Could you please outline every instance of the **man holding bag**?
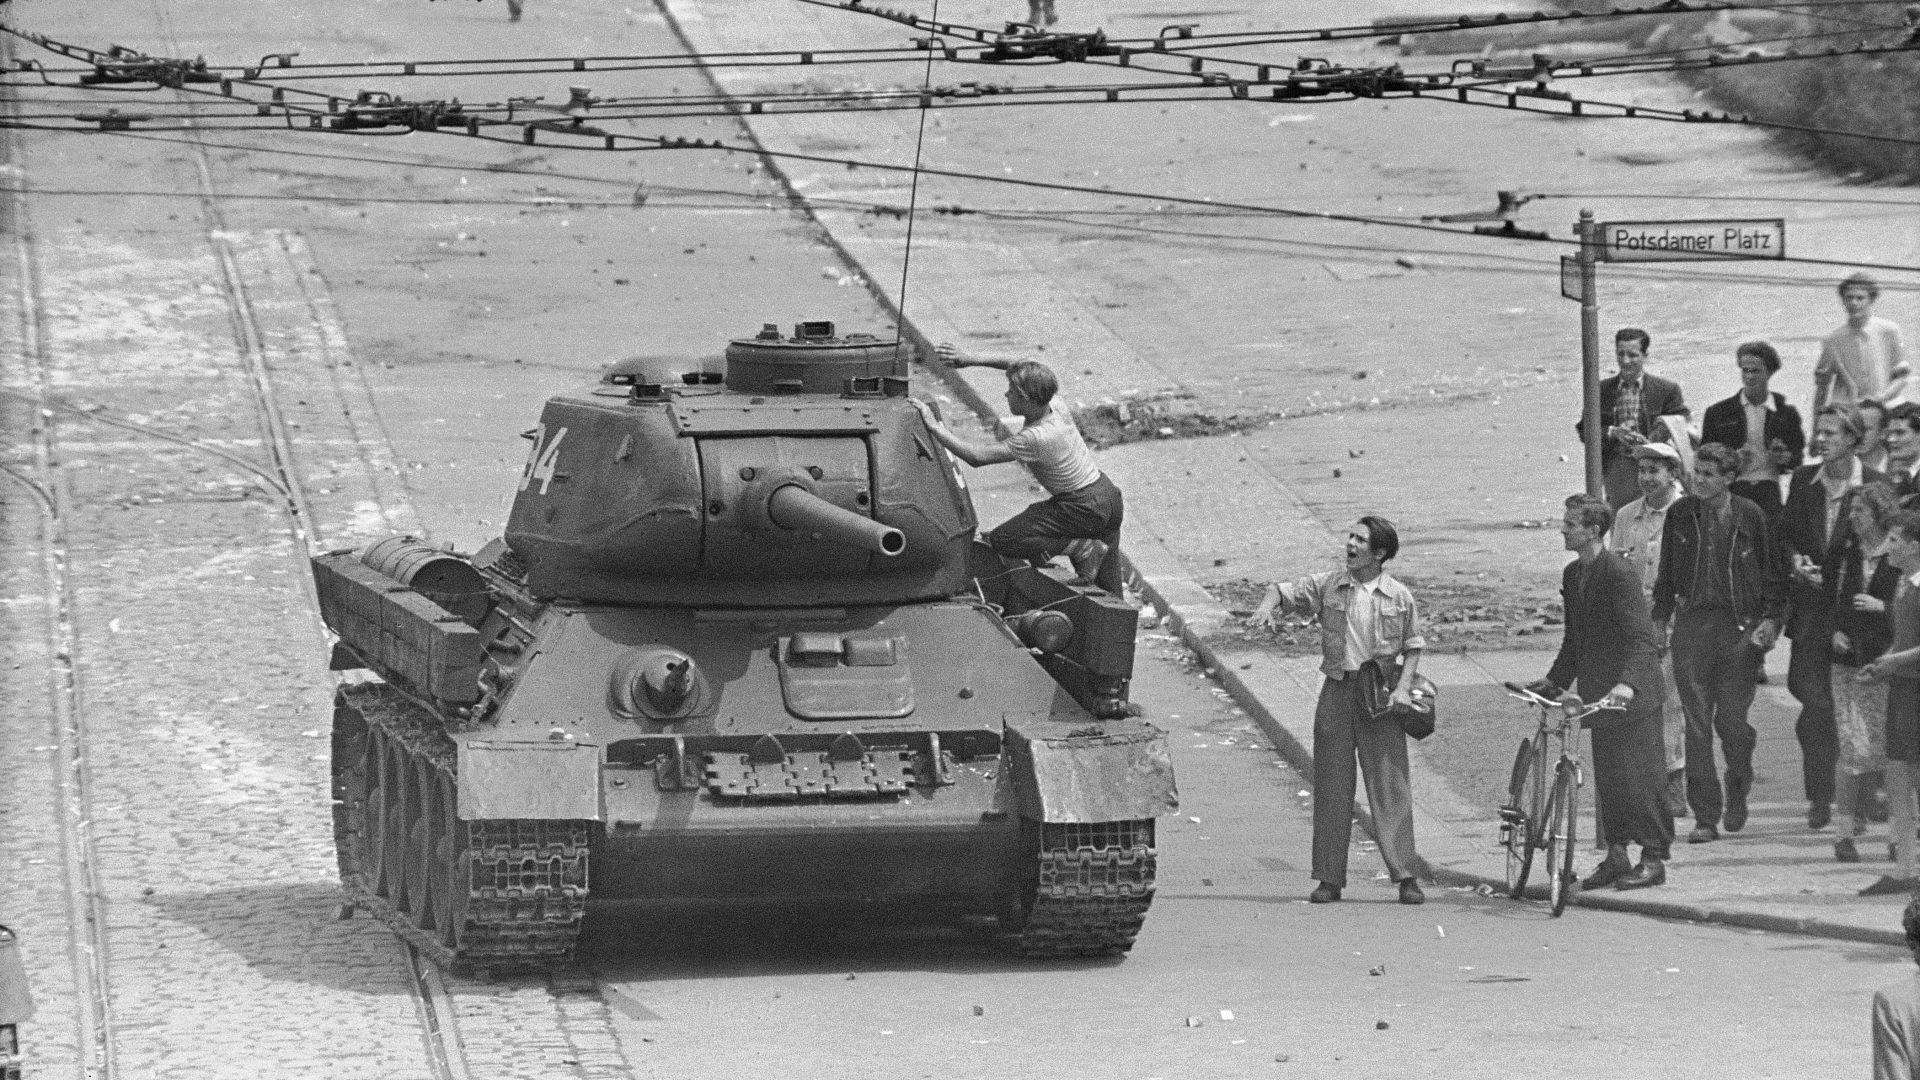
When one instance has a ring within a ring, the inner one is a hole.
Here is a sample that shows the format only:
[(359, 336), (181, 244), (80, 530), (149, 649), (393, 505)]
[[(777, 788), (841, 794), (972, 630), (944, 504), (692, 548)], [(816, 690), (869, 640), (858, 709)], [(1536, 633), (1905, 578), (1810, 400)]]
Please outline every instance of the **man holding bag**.
[[(1605, 500), (1588, 494), (1568, 497), (1561, 530), (1566, 548), (1578, 557), (1563, 570), (1564, 638), (1547, 678), (1529, 688), (1543, 696), (1570, 701), (1601, 696), (1618, 706), (1589, 719), (1597, 805), (1608, 846), (1607, 856), (1582, 883), (1582, 889), (1637, 889), (1664, 884), (1674, 829), (1665, 772), (1661, 707), (1664, 691), (1655, 634), (1639, 572), (1621, 556), (1605, 549), (1604, 539), (1613, 524), (1614, 512)], [(1642, 857), (1637, 866), (1629, 860), (1628, 844), (1639, 843)]]
[(1346, 531), (1343, 569), (1270, 585), (1251, 622), (1270, 627), (1277, 612), (1315, 618), (1321, 627), (1323, 681), (1314, 719), (1313, 838), (1312, 873), (1318, 884), (1308, 899), (1315, 904), (1339, 901), (1346, 882), (1357, 764), (1367, 788), (1381, 855), (1405, 905), (1425, 902), (1417, 880), (1407, 739), (1398, 714), (1413, 708), (1419, 658), (1424, 647), (1412, 592), (1382, 569), (1398, 552), (1397, 530), (1388, 520), (1369, 514)]

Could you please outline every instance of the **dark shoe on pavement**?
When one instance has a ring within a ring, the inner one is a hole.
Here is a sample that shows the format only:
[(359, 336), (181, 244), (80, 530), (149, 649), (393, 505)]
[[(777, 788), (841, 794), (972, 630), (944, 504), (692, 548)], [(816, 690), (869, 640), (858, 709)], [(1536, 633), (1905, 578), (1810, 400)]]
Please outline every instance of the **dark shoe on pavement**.
[(1889, 896), (1910, 894), (1920, 890), (1920, 880), (1887, 876), (1883, 876), (1879, 880), (1860, 890), (1858, 896)]
[(1862, 860), (1852, 837), (1841, 837), (1834, 842), (1834, 855), (1837, 861), (1844, 863), (1857, 863)]
[(1631, 890), (1663, 885), (1666, 881), (1664, 861), (1643, 855), (1640, 864), (1632, 868), (1631, 872), (1617, 881), (1614, 887), (1618, 890)]
[(1320, 883), (1312, 892), (1309, 897), (1309, 903), (1322, 904), (1337, 902), (1341, 899), (1341, 888), (1324, 883)]
[(1688, 835), (1688, 843), (1693, 844), (1699, 844), (1711, 842), (1719, 839), (1719, 831), (1712, 825), (1702, 824), (1694, 828)]
[(1822, 830), (1831, 823), (1832, 810), (1830, 805), (1818, 803), (1810, 803), (1807, 817), (1807, 823), (1810, 830)]
[(1611, 852), (1580, 884), (1581, 890), (1595, 890), (1611, 885), (1630, 874), (1634, 868), (1624, 852), (1616, 853)]
[(1740, 832), (1748, 820), (1747, 784), (1736, 785), (1730, 776), (1726, 786), (1726, 804), (1723, 816), (1722, 824), (1727, 832)]
[(1409, 905), (1419, 905), (1425, 903), (1425, 896), (1416, 879), (1408, 878), (1399, 882), (1399, 903)]

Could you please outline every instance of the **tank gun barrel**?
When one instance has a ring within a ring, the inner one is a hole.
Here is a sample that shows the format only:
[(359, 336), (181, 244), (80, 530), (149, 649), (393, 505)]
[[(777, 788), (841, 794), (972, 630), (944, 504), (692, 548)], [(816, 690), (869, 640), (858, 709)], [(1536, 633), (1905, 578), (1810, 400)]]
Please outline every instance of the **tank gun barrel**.
[(797, 484), (779, 486), (767, 499), (767, 513), (772, 522), (784, 529), (817, 533), (831, 540), (886, 556), (897, 556), (905, 550), (906, 540), (901, 531), (835, 505), (812, 494)]

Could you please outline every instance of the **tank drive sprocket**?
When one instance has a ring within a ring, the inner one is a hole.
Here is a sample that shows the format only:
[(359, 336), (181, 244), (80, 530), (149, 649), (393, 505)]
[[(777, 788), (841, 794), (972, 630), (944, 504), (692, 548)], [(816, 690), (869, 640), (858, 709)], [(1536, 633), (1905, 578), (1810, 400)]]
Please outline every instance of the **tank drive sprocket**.
[(591, 821), (463, 820), (456, 815), (456, 750), (436, 716), (388, 685), (363, 684), (343, 688), (336, 693), (332, 747), (333, 811), (341, 880), (354, 905), (374, 914), (441, 966), (455, 971), (540, 969), (570, 960), (586, 909)]

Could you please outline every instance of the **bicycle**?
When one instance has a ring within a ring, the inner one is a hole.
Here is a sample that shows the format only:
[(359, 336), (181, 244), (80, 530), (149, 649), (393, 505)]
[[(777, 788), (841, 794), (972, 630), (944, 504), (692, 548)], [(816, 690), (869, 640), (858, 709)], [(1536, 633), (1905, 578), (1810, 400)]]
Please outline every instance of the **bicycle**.
[[(1565, 705), (1512, 682), (1502, 684), (1510, 695), (1541, 709), (1536, 734), (1520, 743), (1510, 778), (1508, 803), (1500, 808), (1500, 841), (1506, 849), (1508, 896), (1522, 899), (1536, 852), (1544, 850), (1548, 874), (1548, 899), (1553, 917), (1561, 916), (1577, 880), (1573, 870), (1579, 790), (1584, 784), (1584, 767), (1576, 749), (1580, 722), (1604, 710), (1619, 708), (1607, 697), (1591, 705), (1582, 705), (1577, 698)], [(1558, 757), (1549, 757), (1549, 740), (1558, 741)]]

